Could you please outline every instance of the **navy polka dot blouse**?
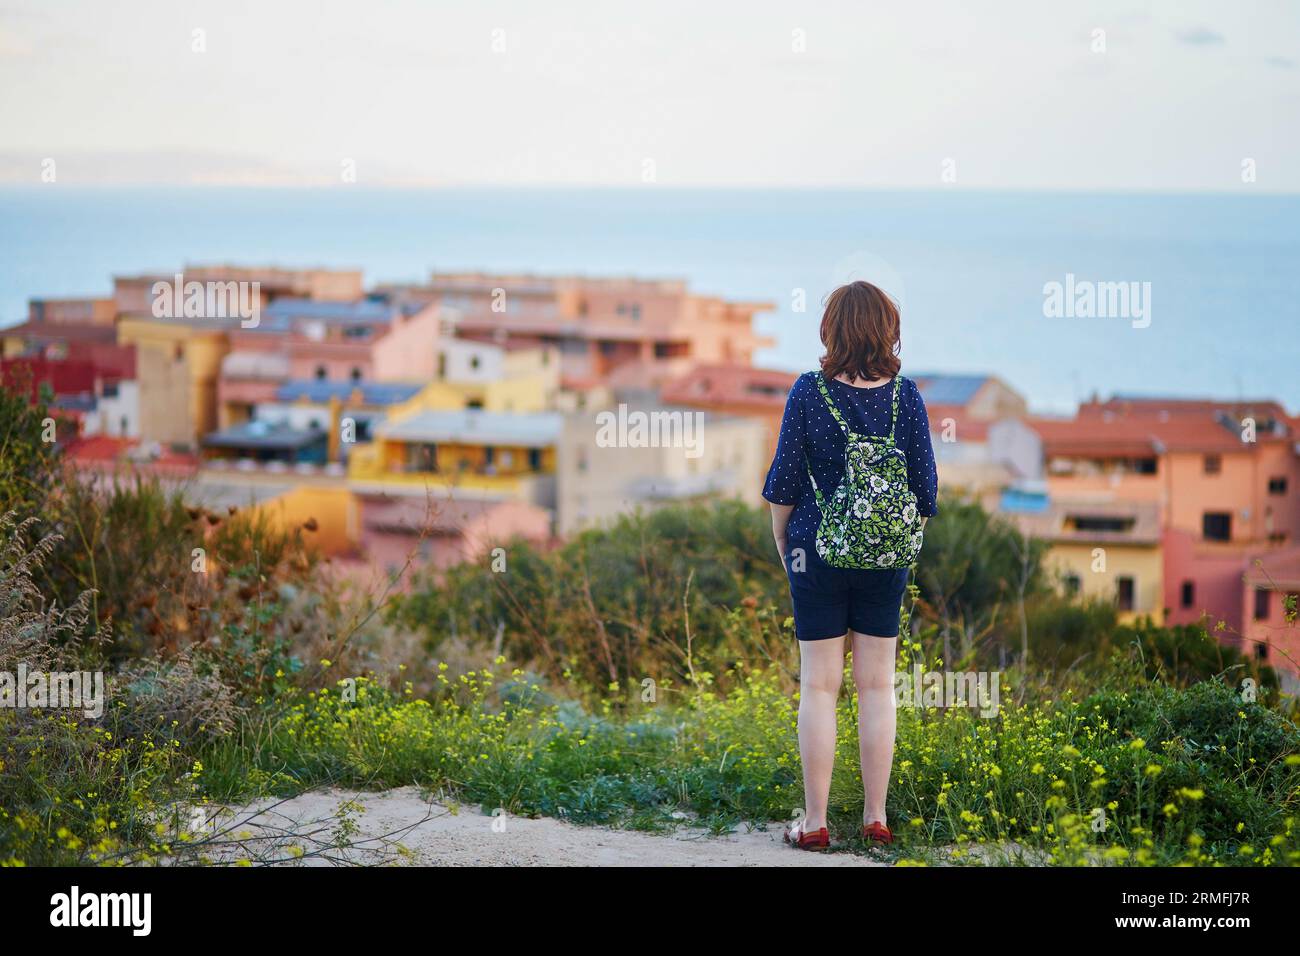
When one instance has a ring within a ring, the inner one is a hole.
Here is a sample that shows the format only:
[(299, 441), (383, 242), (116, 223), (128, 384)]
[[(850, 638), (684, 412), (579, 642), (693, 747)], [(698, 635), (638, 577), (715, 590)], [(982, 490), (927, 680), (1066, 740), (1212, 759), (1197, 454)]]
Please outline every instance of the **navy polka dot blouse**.
[[(767, 476), (762, 497), (774, 504), (796, 505), (787, 528), (788, 543), (812, 546), (821, 517), (807, 473), (806, 454), (819, 486), (828, 497), (843, 478), (846, 437), (830, 413), (816, 385), (816, 371), (799, 376), (788, 395), (776, 452)], [(909, 378), (901, 387), (894, 442), (906, 455), (910, 487), (917, 497), (919, 514), (927, 517), (937, 514), (937, 475), (926, 407), (916, 386)], [(899, 386), (897, 378), (892, 383), (872, 388), (853, 386), (831, 379), (827, 385), (833, 400), (853, 432), (880, 437), (888, 434), (892, 392)]]

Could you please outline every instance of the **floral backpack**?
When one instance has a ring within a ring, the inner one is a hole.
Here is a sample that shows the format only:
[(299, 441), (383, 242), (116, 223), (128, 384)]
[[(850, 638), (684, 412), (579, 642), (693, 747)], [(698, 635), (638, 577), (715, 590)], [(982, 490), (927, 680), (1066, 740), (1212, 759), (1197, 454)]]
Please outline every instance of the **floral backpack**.
[(844, 476), (827, 503), (808, 464), (808, 471), (821, 517), (814, 545), (819, 556), (831, 567), (859, 569), (899, 569), (911, 567), (922, 547), (923, 536), (916, 496), (909, 486), (905, 453), (894, 442), (900, 384), (907, 380), (898, 376), (893, 384), (889, 435), (885, 437), (858, 435), (851, 430), (830, 396), (823, 374), (815, 374), (820, 394), (847, 438)]

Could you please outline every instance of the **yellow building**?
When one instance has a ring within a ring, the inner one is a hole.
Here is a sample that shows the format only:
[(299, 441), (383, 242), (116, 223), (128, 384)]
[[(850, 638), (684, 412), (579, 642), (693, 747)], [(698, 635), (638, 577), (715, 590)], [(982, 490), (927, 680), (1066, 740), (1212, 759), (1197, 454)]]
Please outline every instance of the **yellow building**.
[(464, 338), (447, 336), (439, 342), (436, 378), (439, 382), (462, 390), (471, 407), (480, 407), (490, 411), (523, 412), (554, 410), (560, 391), (560, 363), (558, 349), (535, 342), (514, 340), (503, 337)]
[(1107, 502), (1083, 500), (1053, 500), (1043, 513), (1014, 516), (1023, 534), (1050, 543), (1044, 564), (1048, 572), (1068, 595), (1114, 602), (1124, 623), (1146, 616), (1161, 624), (1164, 618), (1163, 561), (1158, 511), (1154, 504), (1135, 502)]
[(199, 437), (218, 428), (218, 408), (217, 391), (222, 359), (229, 349), (226, 323), (213, 320), (170, 321), (139, 317), (123, 317), (118, 324), (118, 343), (135, 346), (142, 436), (161, 443), (194, 446)]
[(373, 442), (356, 448), (349, 457), (349, 478), (355, 487), (413, 491), (447, 489), (469, 497), (515, 498), (553, 509), (555, 502), (556, 447), (564, 420), (558, 413), (500, 413), (474, 408), (453, 410), (417, 410), (393, 415), (377, 427)]

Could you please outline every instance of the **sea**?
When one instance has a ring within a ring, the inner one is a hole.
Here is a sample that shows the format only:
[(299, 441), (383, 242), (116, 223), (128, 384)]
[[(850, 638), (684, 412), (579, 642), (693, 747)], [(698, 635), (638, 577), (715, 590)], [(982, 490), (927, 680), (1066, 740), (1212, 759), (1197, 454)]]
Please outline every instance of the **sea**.
[[(24, 320), (27, 298), (109, 294), (113, 274), (175, 272), (184, 265), (221, 262), (364, 269), (367, 283), (422, 280), (432, 269), (682, 278), (696, 291), (771, 304), (756, 326), (776, 343), (756, 356), (759, 365), (798, 371), (814, 367), (821, 350), (817, 332), (824, 296), (839, 283), (861, 277), (885, 287), (901, 304), (903, 373), (995, 373), (1023, 393), (1038, 412), (1065, 413), (1093, 394), (1274, 398), (1300, 412), (1300, 195), (992, 192), (963, 190), (834, 190), (678, 189), (649, 184), (639, 189), (368, 189), (344, 184), (330, 189), (93, 187), (45, 186), (0, 188), (0, 326)], [(1060, 308), (1059, 292), (1094, 288), (1096, 307)]]

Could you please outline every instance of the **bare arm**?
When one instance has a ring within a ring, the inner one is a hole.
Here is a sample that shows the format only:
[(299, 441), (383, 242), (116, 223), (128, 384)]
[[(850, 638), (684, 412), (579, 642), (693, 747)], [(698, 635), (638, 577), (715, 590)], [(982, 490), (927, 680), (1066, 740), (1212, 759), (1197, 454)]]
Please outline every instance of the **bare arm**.
[(787, 545), (787, 528), (790, 518), (795, 506), (782, 504), (770, 503), (773, 535), (779, 553), (784, 564), (784, 556)]

